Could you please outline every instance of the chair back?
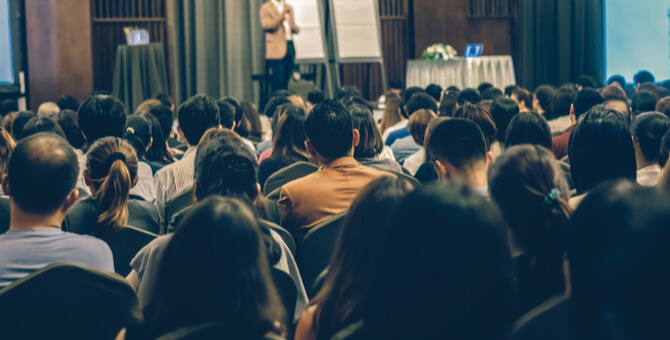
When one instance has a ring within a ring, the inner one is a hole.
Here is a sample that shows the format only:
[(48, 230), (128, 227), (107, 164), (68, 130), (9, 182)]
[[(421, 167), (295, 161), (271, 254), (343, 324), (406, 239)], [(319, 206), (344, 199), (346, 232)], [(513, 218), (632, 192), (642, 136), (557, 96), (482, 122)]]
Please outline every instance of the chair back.
[(9, 230), (10, 218), (9, 198), (7, 197), (0, 197), (0, 234), (2, 234)]
[(166, 204), (163, 226), (165, 228), (171, 220), (173, 215), (194, 204), (194, 195), (192, 187), (183, 191), (168, 202)]
[(292, 181), (306, 176), (317, 171), (319, 167), (318, 166), (308, 162), (297, 162), (279, 170), (272, 174), (265, 182), (263, 188), (263, 194), (267, 197), (272, 192), (280, 188), (284, 185)]
[(283, 320), (285, 325), (293, 325), (293, 317), (295, 314), (295, 310), (297, 302), (297, 289), (295, 284), (290, 275), (279, 269), (273, 267), (271, 270), (273, 280), (283, 306), (286, 312), (286, 320)]
[(569, 298), (561, 295), (553, 297), (532, 310), (515, 322), (512, 328), (510, 339), (513, 340), (541, 339), (552, 340), (571, 340), (569, 322)]
[[(223, 324), (216, 322), (212, 322), (191, 326), (182, 327), (156, 338), (156, 340), (193, 340), (212, 339), (241, 340), (247, 340), (238, 335), (232, 334)], [(257, 340), (284, 340), (284, 338), (273, 334), (267, 334), (259, 339)]]
[(421, 182), (414, 177), (408, 174), (398, 172), (390, 171), (386, 171), (396, 176), (400, 179), (404, 179), (408, 181), (417, 189), (421, 187), (422, 186)]
[(309, 230), (302, 241), (302, 261), (301, 274), (304, 286), (308, 289), (312, 286), (319, 274), (329, 265), (332, 252), (340, 230), (341, 225), (345, 217), (347, 212), (343, 212), (328, 219)]
[(261, 220), (261, 224), (266, 227), (276, 232), (282, 239), (291, 252), (291, 253), (295, 258), (296, 252), (296, 248), (294, 240), (290, 233), (285, 229), (274, 223), (267, 221)]
[(67, 264), (53, 264), (16, 281), (0, 291), (0, 336), (4, 339), (113, 339), (121, 329), (136, 322), (139, 313), (137, 297), (132, 287), (127, 284), (124, 279), (114, 274)]
[(122, 228), (106, 240), (109, 246), (112, 251), (115, 269), (116, 273), (124, 277), (128, 275), (132, 269), (130, 265), (130, 262), (141, 249), (157, 237), (157, 235), (131, 226), (127, 226)]
[(365, 334), (363, 334), (364, 324), (362, 320), (358, 322), (353, 324), (343, 329), (334, 335), (330, 340), (361, 340), (365, 339)]

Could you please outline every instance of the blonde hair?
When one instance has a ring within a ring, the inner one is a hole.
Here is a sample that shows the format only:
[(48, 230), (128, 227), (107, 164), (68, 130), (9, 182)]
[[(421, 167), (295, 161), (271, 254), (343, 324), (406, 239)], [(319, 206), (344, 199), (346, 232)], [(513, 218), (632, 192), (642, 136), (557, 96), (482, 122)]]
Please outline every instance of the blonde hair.
[(93, 196), (102, 212), (98, 217), (96, 235), (104, 239), (112, 235), (127, 224), (128, 218), (128, 203), (131, 186), (137, 175), (138, 161), (136, 154), (132, 146), (125, 140), (115, 137), (107, 137), (98, 140), (90, 147), (86, 157), (86, 167), (93, 184), (94, 189)]
[(288, 96), (287, 98), (293, 105), (301, 108), (306, 110), (306, 106), (304, 101), (301, 96), (295, 95), (290, 95), (292, 96)]
[(15, 148), (16, 144), (13, 138), (9, 132), (2, 128), (0, 128), (0, 174), (6, 173), (8, 162), (11, 154)]

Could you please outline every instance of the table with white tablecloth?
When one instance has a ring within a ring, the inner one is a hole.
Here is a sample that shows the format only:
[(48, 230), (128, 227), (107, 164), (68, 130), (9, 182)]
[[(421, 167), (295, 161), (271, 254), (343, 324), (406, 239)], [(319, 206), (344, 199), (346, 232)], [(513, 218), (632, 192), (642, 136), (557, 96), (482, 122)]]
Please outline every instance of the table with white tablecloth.
[(414, 86), (418, 86), (424, 88), (430, 84), (437, 84), (446, 89), (449, 86), (456, 86), (461, 89), (468, 88), (477, 88), (479, 84), (486, 82), (490, 83), (497, 88), (502, 89), (507, 86), (516, 84), (513, 62), (511, 56), (484, 56), (476, 58), (467, 58), (459, 57), (443, 60), (409, 60), (407, 67), (407, 75), (406, 84), (407, 88)]

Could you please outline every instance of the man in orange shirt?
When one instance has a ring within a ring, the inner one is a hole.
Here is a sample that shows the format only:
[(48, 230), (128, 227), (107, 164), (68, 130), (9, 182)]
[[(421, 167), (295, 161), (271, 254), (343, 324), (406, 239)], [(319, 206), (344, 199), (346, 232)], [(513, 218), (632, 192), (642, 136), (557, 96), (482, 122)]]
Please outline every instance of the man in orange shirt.
[(300, 31), (295, 22), (295, 18), (293, 7), (284, 0), (270, 0), (262, 5), (260, 9), (260, 16), (261, 24), (266, 33), (266, 71), (271, 77), (271, 89), (272, 93), (282, 89), (287, 89), (289, 78), (293, 70), (295, 55), (295, 49), (292, 41), (294, 32), (296, 34)]

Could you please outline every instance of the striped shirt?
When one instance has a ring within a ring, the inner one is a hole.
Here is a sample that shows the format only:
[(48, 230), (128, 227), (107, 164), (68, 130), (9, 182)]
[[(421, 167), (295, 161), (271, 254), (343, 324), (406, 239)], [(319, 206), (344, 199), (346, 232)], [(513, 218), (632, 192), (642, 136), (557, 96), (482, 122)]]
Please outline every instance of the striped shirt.
[(156, 199), (155, 204), (161, 217), (162, 224), (166, 225), (165, 216), (165, 212), (166, 204), (182, 192), (193, 185), (194, 179), (194, 164), (197, 146), (190, 146), (185, 153), (182, 159), (163, 168), (156, 173), (154, 177), (154, 183), (156, 191)]

